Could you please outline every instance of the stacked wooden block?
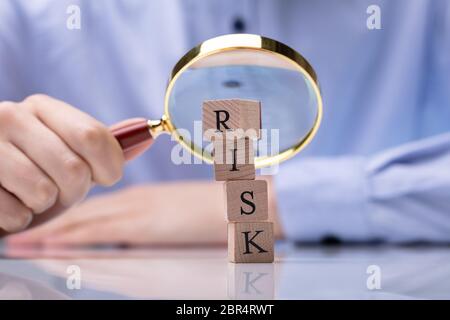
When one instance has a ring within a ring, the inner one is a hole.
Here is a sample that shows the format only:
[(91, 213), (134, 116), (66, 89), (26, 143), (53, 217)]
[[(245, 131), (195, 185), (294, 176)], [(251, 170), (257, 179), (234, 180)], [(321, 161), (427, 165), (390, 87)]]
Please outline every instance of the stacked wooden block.
[(255, 180), (254, 150), (253, 145), (255, 139), (261, 139), (261, 107), (259, 101), (230, 99), (205, 101), (203, 105), (203, 129), (205, 139), (212, 140), (214, 144), (214, 168), (216, 181), (225, 181), (226, 211), (228, 222), (228, 253), (230, 261), (238, 263), (265, 262), (273, 262), (274, 252), (273, 223), (268, 221), (268, 189), (267, 182), (263, 180)]

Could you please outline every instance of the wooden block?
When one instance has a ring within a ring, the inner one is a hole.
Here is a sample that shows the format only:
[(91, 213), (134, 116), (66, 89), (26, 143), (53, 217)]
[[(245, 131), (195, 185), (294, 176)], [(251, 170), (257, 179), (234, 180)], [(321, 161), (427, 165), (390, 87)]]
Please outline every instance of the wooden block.
[(261, 128), (261, 108), (260, 101), (236, 99), (229, 99), (227, 100), (211, 100), (203, 102), (202, 118), (204, 139), (210, 141), (214, 135), (210, 132), (225, 134), (229, 131), (234, 131), (240, 129), (245, 132), (247, 136), (258, 140), (261, 136), (260, 130)]
[(255, 173), (253, 141), (247, 138), (230, 140), (224, 139), (214, 139), (214, 162), (215, 180), (218, 181), (241, 180), (251, 180), (255, 179)]
[(264, 221), (268, 219), (268, 188), (266, 180), (244, 180), (242, 181), (229, 181), (225, 183), (227, 219), (232, 222)]
[(228, 256), (230, 262), (241, 263), (268, 263), (274, 261), (274, 247), (273, 226), (273, 222), (233, 222), (228, 224)]
[(262, 263), (242, 264), (228, 263), (228, 283), (227, 288), (229, 298), (243, 300), (241, 299), (260, 300), (269, 300), (274, 299), (275, 295), (274, 274), (274, 264)]

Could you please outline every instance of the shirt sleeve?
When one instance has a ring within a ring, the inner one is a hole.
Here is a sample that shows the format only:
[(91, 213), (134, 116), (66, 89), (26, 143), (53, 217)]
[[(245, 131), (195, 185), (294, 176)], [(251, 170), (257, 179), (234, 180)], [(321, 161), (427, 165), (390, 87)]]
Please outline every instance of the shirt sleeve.
[(27, 24), (21, 5), (21, 1), (14, 1), (6, 0), (0, 2), (0, 93), (0, 101), (9, 100), (16, 101), (23, 98), (23, 94), (27, 85), (25, 72), (29, 66), (27, 66), (28, 60), (26, 56), (27, 52), (26, 42), (28, 41), (26, 32)]
[(345, 241), (363, 241), (380, 240), (392, 242), (428, 241), (439, 242), (450, 242), (450, 132), (429, 138), (406, 144), (370, 157), (351, 156), (295, 160), (282, 165), (275, 179), (281, 221), (288, 239), (295, 241), (319, 241), (325, 237), (332, 236)]

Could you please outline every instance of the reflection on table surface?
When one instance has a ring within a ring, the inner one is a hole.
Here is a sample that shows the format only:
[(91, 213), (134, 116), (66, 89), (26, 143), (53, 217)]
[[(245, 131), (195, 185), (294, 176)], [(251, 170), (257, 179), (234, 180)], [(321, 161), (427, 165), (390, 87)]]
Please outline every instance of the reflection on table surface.
[[(232, 264), (227, 262), (226, 248), (142, 249), (106, 249), (72, 250), (62, 249), (0, 248), (0, 299), (156, 299), (374, 299), (450, 299), (450, 247), (413, 246), (409, 247), (359, 246), (296, 246), (278, 243), (276, 250), (276, 260), (274, 264)], [(373, 286), (374, 269), (378, 270), (380, 289), (370, 290)], [(73, 289), (74, 275), (81, 289)], [(74, 274), (74, 266), (79, 273)]]

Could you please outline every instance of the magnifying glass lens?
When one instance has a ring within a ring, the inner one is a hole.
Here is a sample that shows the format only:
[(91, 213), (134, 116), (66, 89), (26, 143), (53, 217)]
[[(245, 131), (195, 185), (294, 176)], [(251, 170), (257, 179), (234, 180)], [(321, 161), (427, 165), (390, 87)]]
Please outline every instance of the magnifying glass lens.
[(202, 118), (202, 104), (205, 100), (228, 99), (247, 99), (261, 101), (263, 137), (264, 142), (268, 147), (267, 153), (259, 156), (265, 156), (274, 157), (278, 154), (300, 147), (308, 137), (318, 121), (319, 103), (310, 78), (297, 66), (285, 57), (263, 50), (241, 48), (217, 52), (196, 61), (180, 74), (174, 83), (168, 99), (168, 110), (171, 121), (175, 129), (185, 129), (179, 131), (185, 145), (204, 150), (211, 143), (193, 137), (197, 134), (195, 126)]

